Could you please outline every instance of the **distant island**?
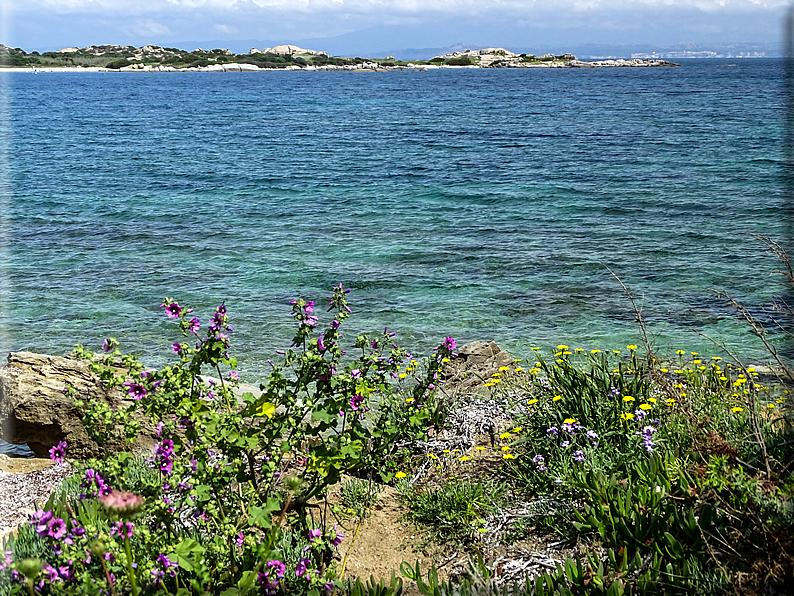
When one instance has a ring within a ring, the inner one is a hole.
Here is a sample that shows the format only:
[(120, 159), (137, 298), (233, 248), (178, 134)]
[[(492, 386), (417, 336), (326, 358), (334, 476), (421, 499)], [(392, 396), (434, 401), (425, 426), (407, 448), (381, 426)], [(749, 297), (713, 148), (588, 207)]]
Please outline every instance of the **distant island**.
[(197, 50), (191, 51), (148, 45), (138, 48), (131, 46), (107, 45), (67, 48), (52, 52), (26, 52), (19, 48), (11, 48), (0, 44), (0, 69), (6, 68), (43, 70), (57, 68), (102, 70), (107, 71), (169, 72), (182, 71), (205, 72), (233, 72), (267, 70), (350, 70), (373, 71), (443, 68), (583, 68), (606, 67), (670, 67), (679, 65), (660, 59), (615, 59), (592, 61), (580, 61), (573, 54), (547, 55), (518, 54), (502, 48), (493, 48), (459, 51), (434, 57), (428, 60), (400, 61), (391, 56), (381, 59), (370, 59), (330, 56), (327, 52), (306, 49), (291, 45), (283, 45), (261, 49), (252, 48), (247, 54), (234, 54), (229, 49)]

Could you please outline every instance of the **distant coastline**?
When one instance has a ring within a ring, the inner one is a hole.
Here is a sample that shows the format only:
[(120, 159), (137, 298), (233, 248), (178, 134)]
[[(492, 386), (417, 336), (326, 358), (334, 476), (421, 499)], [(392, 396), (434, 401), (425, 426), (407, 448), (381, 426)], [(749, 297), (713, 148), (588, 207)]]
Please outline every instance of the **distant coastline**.
[(653, 58), (637, 58), (584, 61), (569, 53), (554, 55), (517, 54), (501, 47), (459, 51), (434, 57), (428, 60), (397, 60), (392, 55), (384, 58), (370, 59), (331, 56), (326, 52), (285, 45), (261, 49), (252, 48), (247, 54), (234, 54), (226, 49), (188, 51), (151, 45), (141, 47), (109, 45), (62, 49), (55, 52), (26, 52), (19, 48), (11, 48), (0, 44), (0, 72), (249, 72), (282, 70), (293, 71), (353, 71), (370, 72), (458, 68), (591, 68), (614, 67), (671, 67), (680, 65), (661, 59)]

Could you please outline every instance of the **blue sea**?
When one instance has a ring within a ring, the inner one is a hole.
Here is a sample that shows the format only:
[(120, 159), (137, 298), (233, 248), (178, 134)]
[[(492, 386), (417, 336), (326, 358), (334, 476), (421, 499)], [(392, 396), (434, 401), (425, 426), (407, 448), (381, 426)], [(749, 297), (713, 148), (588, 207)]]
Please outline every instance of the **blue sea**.
[(459, 341), (494, 340), (516, 357), (527, 357), (534, 345), (624, 349), (627, 343), (640, 343), (631, 305), (609, 268), (632, 290), (660, 350), (683, 349), (721, 355), (705, 334), (758, 363), (765, 359), (759, 341), (711, 289), (725, 290), (756, 313), (790, 291), (772, 271), (779, 265), (752, 234), (765, 234), (785, 243), (790, 221), (783, 182), (783, 60), (687, 60), (678, 68), (451, 70), (372, 73), (338, 72), (188, 73), (0, 73), (2, 153), (0, 213), (0, 353), (19, 350), (64, 354), (77, 342), (95, 350), (110, 335), (153, 367), (170, 361), (170, 344), (182, 336), (159, 307), (164, 296), (174, 297), (205, 321), (216, 305), (226, 302), (243, 379), (256, 384), (268, 374), (267, 359), (291, 343), (290, 299), (325, 299), (334, 283), (352, 288), (348, 339), (387, 327), (416, 354), (427, 353), (449, 334)]

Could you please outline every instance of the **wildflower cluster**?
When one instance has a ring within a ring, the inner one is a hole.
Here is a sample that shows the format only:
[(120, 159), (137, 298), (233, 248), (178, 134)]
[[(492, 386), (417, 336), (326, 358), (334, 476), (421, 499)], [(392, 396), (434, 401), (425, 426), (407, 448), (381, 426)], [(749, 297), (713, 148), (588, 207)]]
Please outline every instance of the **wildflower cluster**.
[[(359, 335), (347, 350), (342, 346), (344, 325), (352, 310), (345, 299), (349, 291), (338, 285), (327, 299), (331, 321), (324, 327), (315, 302), (301, 299), (290, 304), (297, 332), (256, 396), (248, 391), (238, 398), (231, 390), (239, 384), (236, 359), (230, 354), (232, 329), (226, 304), (220, 304), (205, 323), (173, 298), (165, 298), (160, 306), (188, 340), (170, 345), (176, 362), (157, 371), (146, 371), (134, 358), (120, 354), (117, 341), (109, 337), (102, 345), (108, 355), (98, 360), (81, 348), (80, 355), (91, 359), (99, 377), (109, 385), (122, 386), (130, 400), (115, 412), (93, 404), (75, 403), (84, 410), (87, 429), (95, 439), (122, 423), (126, 446), (137, 436), (139, 414), (148, 415), (157, 428), (157, 440), (150, 458), (135, 459), (127, 450), (85, 464), (77, 496), (65, 492), (31, 520), (36, 534), (52, 543), (52, 556), (33, 575), (45, 585), (56, 580), (50, 569), (76, 593), (86, 581), (96, 593), (175, 593), (186, 585), (195, 594), (248, 583), (264, 594), (331, 592), (337, 578), (332, 555), (345, 536), (325, 522), (307, 527), (306, 505), (346, 474), (364, 467), (389, 481), (400, 464), (396, 447), (407, 438), (426, 438), (429, 426), (440, 423), (444, 404), (436, 398), (441, 369), (457, 345), (449, 336), (422, 366), (395, 342), (395, 333), (387, 329), (374, 337)], [(395, 390), (406, 367), (414, 373), (407, 389), (411, 403)], [(54, 461), (64, 461), (68, 446), (61, 442), (50, 451)], [(14, 561), (4, 569), (19, 579), (22, 562)], [(304, 540), (300, 558), (284, 556)], [(125, 377), (117, 376), (119, 362), (126, 367)], [(69, 560), (68, 571), (58, 571)]]

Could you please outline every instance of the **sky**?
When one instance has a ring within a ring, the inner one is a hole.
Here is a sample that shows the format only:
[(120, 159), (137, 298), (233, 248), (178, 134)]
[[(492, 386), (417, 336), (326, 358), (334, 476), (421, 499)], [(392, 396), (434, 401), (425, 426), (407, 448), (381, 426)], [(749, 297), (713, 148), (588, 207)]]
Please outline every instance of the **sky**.
[(780, 41), (783, 15), (789, 3), (782, 0), (0, 0), (0, 43), (30, 51), (105, 44), (135, 45), (152, 44), (186, 49), (226, 47), (236, 52), (278, 43), (312, 43), (308, 47), (341, 55), (364, 54), (402, 48), (442, 48), (458, 44), (479, 47), (496, 46), (523, 50), (544, 48), (556, 52), (587, 44), (661, 46), (751, 43), (771, 45)]

